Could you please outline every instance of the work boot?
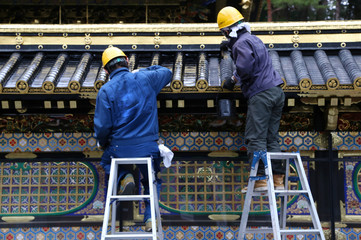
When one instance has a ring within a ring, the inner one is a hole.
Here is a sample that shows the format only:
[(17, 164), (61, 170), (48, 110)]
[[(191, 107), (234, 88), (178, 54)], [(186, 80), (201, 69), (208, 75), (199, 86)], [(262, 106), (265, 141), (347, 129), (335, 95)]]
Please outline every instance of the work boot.
[(129, 173), (122, 179), (120, 183), (120, 187), (118, 193), (118, 195), (130, 195), (134, 193), (135, 184), (133, 175)]
[(275, 190), (285, 190), (284, 179), (284, 175), (278, 174), (277, 175), (273, 175), (274, 187)]
[[(257, 180), (255, 181), (254, 190), (256, 192), (267, 191), (267, 180), (263, 179), (265, 180)], [(241, 191), (242, 193), (246, 193), (248, 189), (247, 185), (246, 187), (244, 187)]]
[(152, 232), (152, 219), (150, 218), (146, 220), (145, 225), (145, 231), (148, 232)]

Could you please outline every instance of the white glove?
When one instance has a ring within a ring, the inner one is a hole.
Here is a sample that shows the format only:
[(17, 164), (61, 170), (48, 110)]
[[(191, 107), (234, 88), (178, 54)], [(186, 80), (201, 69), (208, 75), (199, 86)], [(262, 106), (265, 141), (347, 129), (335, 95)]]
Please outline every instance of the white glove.
[(174, 153), (167, 147), (163, 144), (159, 144), (158, 146), (160, 153), (161, 157), (163, 157), (163, 162), (165, 167), (168, 168), (171, 166), (171, 163), (174, 156)]

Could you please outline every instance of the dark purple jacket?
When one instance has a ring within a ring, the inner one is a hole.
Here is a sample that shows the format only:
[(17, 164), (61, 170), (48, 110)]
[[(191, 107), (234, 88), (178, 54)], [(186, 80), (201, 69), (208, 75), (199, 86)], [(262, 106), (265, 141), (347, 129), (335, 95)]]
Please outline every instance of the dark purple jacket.
[(238, 38), (231, 38), (229, 43), (232, 53), (233, 60), (236, 66), (235, 76), (240, 82), (243, 95), (248, 99), (258, 93), (279, 85), (283, 83), (281, 78), (277, 71), (274, 70), (270, 56), (263, 42), (257, 37), (251, 34), (244, 29), (238, 31)]

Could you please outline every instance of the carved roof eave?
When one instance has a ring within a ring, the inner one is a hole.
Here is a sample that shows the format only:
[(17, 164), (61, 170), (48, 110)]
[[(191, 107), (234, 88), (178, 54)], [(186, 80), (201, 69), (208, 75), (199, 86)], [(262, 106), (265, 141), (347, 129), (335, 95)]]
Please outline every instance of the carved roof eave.
[[(42, 24), (37, 25), (33, 24), (4, 24), (0, 25), (0, 31), (4, 33), (9, 32), (20, 32), (24, 33), (28, 32), (51, 33), (67, 32), (68, 33), (85, 33), (124, 32), (201, 32), (218, 32), (219, 30), (216, 23), (206, 23), (184, 24), (146, 24), (143, 23), (139, 24), (83, 24), (85, 25), (73, 24), (62, 25)], [(324, 21), (302, 22), (251, 22), (251, 29), (254, 31), (272, 31), (295, 30), (336, 30), (359, 29), (361, 28), (361, 21), (357, 20), (351, 20), (349, 21)]]

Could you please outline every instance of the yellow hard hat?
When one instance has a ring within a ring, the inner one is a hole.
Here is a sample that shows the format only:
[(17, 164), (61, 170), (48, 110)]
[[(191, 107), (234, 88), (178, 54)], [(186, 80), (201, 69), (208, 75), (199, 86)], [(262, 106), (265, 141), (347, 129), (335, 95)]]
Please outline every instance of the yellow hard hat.
[(223, 8), (219, 11), (217, 18), (217, 21), (219, 29), (221, 29), (227, 27), (228, 27), (239, 21), (244, 19), (243, 15), (235, 8), (233, 7), (228, 6)]
[(106, 66), (107, 63), (113, 59), (117, 57), (127, 57), (124, 52), (120, 49), (116, 47), (109, 47), (103, 52), (102, 56), (102, 60), (103, 66)]

